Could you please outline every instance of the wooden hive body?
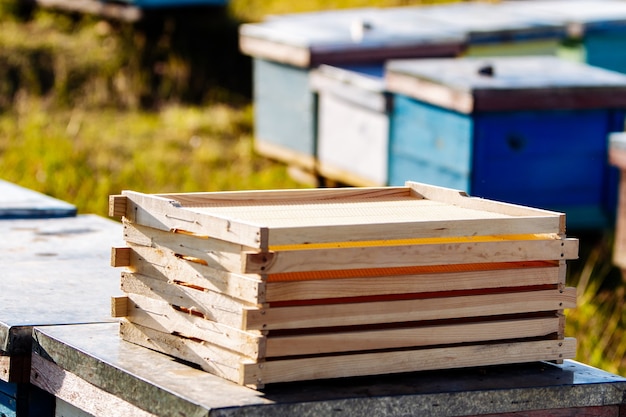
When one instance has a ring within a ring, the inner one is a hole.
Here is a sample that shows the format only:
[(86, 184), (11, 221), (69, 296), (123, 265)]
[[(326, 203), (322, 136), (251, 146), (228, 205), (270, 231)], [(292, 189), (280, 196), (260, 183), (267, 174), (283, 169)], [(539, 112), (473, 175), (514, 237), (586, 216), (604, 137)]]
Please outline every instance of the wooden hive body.
[(550, 57), (499, 57), (495, 58), (476, 58), (392, 61), (387, 66), (385, 75), (388, 88), (394, 95), (394, 107), (391, 118), (389, 185), (400, 185), (408, 178), (446, 187), (461, 189), (477, 196), (563, 212), (567, 214), (569, 229), (596, 229), (612, 225), (616, 203), (617, 173), (607, 162), (607, 136), (610, 132), (623, 130), (625, 102), (626, 78), (622, 74)]
[(560, 57), (619, 72), (626, 73), (626, 57), (622, 53), (617, 53), (623, 46), (626, 41), (626, 5), (619, 1), (606, 1), (580, 0), (573, 2), (568, 2), (567, 7), (563, 7), (564, 2), (557, 0), (522, 1), (507, 5), (519, 14), (546, 22), (550, 22), (565, 27), (567, 35), (561, 44), (557, 53)]
[(127, 267), (120, 281), (126, 296), (116, 300), (114, 315), (123, 317), (121, 332), (123, 339), (199, 364), (203, 369), (244, 385), (261, 386), (267, 383), (570, 358), (575, 354), (575, 341), (564, 337), (564, 309), (575, 307), (575, 291), (565, 287), (565, 261), (577, 257), (577, 240), (564, 237), (564, 215), (469, 197), (454, 190), (411, 183), (401, 187), (363, 188), (154, 195), (127, 192), (112, 198), (112, 214), (123, 215), (126, 247), (113, 249), (112, 265)]
[(311, 86), (318, 96), (317, 141), (317, 170), (321, 176), (327, 179), (355, 186), (384, 186), (388, 184), (388, 171), (389, 119), (392, 108), (391, 96), (385, 89), (381, 66), (363, 65), (343, 68), (324, 65), (311, 72)]
[(310, 87), (308, 77), (311, 70), (322, 64), (345, 65), (364, 63), (382, 65), (386, 59), (452, 56), (458, 55), (464, 47), (464, 35), (459, 31), (451, 30), (431, 22), (404, 21), (400, 19), (401, 14), (391, 10), (372, 8), (360, 8), (340, 11), (293, 14), (273, 17), (262, 22), (242, 25), (239, 33), (241, 52), (253, 57), (253, 69), (255, 125), (255, 149), (261, 154), (309, 172), (314, 170), (316, 158), (317, 134), (317, 97)]

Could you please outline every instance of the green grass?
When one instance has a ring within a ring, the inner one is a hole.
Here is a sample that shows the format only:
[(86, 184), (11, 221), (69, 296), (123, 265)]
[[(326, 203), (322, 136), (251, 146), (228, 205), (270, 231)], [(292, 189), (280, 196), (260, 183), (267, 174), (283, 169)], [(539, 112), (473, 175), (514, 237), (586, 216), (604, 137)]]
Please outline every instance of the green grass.
[[(23, 10), (16, 0), (2, 0), (0, 4), (0, 178), (13, 182), (75, 204), (80, 213), (94, 213), (106, 216), (108, 196), (127, 189), (150, 193), (285, 188), (303, 187), (288, 176), (284, 166), (260, 157), (252, 151), (251, 61), (237, 52), (237, 25), (242, 22), (259, 20), (268, 14), (335, 8), (421, 4), (417, 1), (383, 0), (365, 2), (360, 0), (291, 2), (284, 0), (232, 0), (229, 10), (167, 17), (135, 25), (37, 10)], [(579, 343), (577, 360), (615, 373), (626, 374), (626, 352), (624, 286), (620, 273), (611, 263), (612, 235), (610, 231), (599, 236), (581, 236), (581, 259), (570, 263), (568, 281), (579, 289), (579, 308), (567, 312), (567, 335), (576, 337)]]
[(128, 189), (150, 193), (280, 188), (291, 188), (301, 186), (289, 178), (284, 167), (255, 155), (252, 149), (252, 119), (250, 106), (234, 107), (220, 103), (199, 107), (172, 105), (151, 113), (134, 110), (124, 111), (113, 109), (86, 110), (72, 109), (49, 111), (39, 100), (30, 98), (16, 106), (14, 110), (0, 115), (0, 177), (70, 202), (76, 205), (80, 213), (94, 213), (106, 215), (108, 195)]

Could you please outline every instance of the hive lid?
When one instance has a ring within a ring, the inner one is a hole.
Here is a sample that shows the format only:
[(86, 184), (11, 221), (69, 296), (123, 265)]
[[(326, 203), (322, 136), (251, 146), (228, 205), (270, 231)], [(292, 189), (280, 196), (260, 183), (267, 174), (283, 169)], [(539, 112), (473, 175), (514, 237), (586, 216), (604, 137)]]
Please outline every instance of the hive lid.
[(580, 63), (572, 62), (549, 56), (522, 57), (465, 58), (449, 59), (395, 60), (387, 62), (385, 78), (389, 91), (406, 95), (415, 99), (462, 112), (553, 109), (626, 108), (626, 75)]
[(71, 204), (32, 190), (24, 188), (12, 183), (0, 179), (0, 219), (37, 218), (71, 217), (76, 215), (77, 210), (75, 206)]
[(338, 66), (322, 65), (311, 73), (310, 81), (313, 87), (317, 89), (329, 87), (328, 82), (333, 82), (333, 86), (340, 85), (347, 85), (367, 91), (381, 93), (385, 91), (384, 76), (384, 66), (382, 65), (358, 65)]
[(581, 36), (590, 31), (598, 32), (610, 30), (626, 31), (626, 2), (615, 0), (531, 0), (524, 0), (508, 3), (509, 7), (515, 8), (517, 13), (530, 17), (543, 19), (565, 26), (570, 36)]
[(460, 191), (410, 182), (404, 187), (377, 187), (206, 193), (150, 195), (125, 190), (122, 196), (111, 196), (110, 215), (123, 216), (130, 222), (167, 231), (181, 231), (223, 240), (255, 248), (266, 249), (273, 246), (325, 244), (329, 243), (452, 237), (547, 233), (552, 234), (564, 234), (564, 214), (470, 197)]
[(503, 3), (492, 3), (470, 2), (421, 7), (405, 7), (405, 14), (412, 14), (423, 19), (431, 19), (441, 25), (466, 33), (469, 43), (513, 42), (523, 40), (540, 39), (561, 39), (565, 34), (565, 26), (563, 21), (547, 19), (541, 14), (531, 14), (519, 13), (516, 6)]
[(452, 56), (457, 55), (463, 47), (464, 37), (460, 31), (445, 28), (433, 22), (419, 22), (415, 19), (399, 19), (397, 12), (383, 9), (365, 8), (344, 10), (340, 12), (321, 12), (294, 14), (271, 18), (263, 22), (245, 24), (240, 27), (240, 48), (244, 54), (301, 67), (309, 67), (324, 63), (331, 64), (354, 62), (382, 61), (389, 58)]

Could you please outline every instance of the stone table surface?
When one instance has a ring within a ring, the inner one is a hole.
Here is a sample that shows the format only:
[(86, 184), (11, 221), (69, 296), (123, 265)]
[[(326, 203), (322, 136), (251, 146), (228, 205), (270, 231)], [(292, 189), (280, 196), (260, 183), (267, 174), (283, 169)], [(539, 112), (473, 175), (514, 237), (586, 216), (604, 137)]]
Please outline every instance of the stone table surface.
[[(118, 324), (98, 324), (34, 328), (36, 355), (95, 386), (155, 415), (164, 416), (182, 415), (197, 416), (353, 415), (399, 416), (405, 415), (454, 416), (517, 412), (533, 410), (610, 406), (618, 409), (624, 398), (626, 379), (571, 360), (559, 365), (544, 362), (432, 372), (423, 372), (384, 376), (349, 378), (308, 382), (272, 384), (258, 391), (229, 382), (156, 352), (120, 340)], [(60, 381), (42, 381), (44, 386), (53, 387)]]
[(2, 280), (0, 288), (0, 353), (7, 355), (31, 353), (32, 328), (37, 325), (56, 325), (113, 321), (110, 311), (111, 295), (121, 295), (119, 271), (110, 266), (111, 247), (123, 245), (122, 224), (93, 214), (64, 218), (4, 220), (0, 221), (0, 264), (2, 268)]

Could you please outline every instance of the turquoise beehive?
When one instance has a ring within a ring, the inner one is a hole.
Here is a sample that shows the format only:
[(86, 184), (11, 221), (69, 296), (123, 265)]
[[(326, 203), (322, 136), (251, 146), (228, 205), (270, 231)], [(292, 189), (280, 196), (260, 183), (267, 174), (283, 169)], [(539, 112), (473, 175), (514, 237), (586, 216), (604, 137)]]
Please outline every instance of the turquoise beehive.
[(565, 212), (571, 228), (598, 228), (611, 224), (615, 210), (617, 178), (616, 172), (607, 162), (607, 137), (610, 132), (623, 130), (626, 104), (626, 75), (549, 56), (526, 57), (471, 58), (391, 61), (386, 68), (387, 89), (393, 93), (394, 106), (390, 121), (389, 166), (389, 181), (390, 185), (403, 183), (408, 179), (464, 190), (475, 196)]

